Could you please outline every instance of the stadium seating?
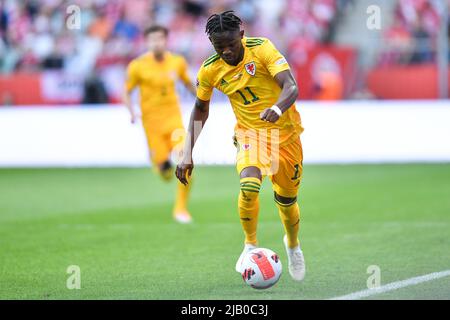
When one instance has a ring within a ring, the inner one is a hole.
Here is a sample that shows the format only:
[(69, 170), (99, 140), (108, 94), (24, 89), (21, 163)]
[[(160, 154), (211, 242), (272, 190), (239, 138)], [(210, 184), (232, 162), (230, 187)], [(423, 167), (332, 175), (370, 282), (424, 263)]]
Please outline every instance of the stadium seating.
[[(327, 34), (329, 25), (336, 14), (337, 0), (321, 0), (299, 1), (288, 0), (278, 1), (240, 1), (234, 0), (209, 2), (205, 1), (139, 1), (135, 0), (95, 1), (75, 1), (80, 8), (81, 22), (79, 30), (67, 30), (64, 20), (68, 18), (65, 1), (59, 0), (53, 1), (27, 1), (22, 4), (16, 1), (5, 1), (5, 5), (1, 7), (0, 39), (0, 51), (3, 58), (0, 63), (1, 73), (8, 73), (24, 70), (38, 70), (54, 68), (63, 68), (69, 71), (82, 69), (86, 74), (93, 66), (102, 67), (113, 64), (124, 63), (145, 50), (145, 42), (140, 33), (147, 26), (154, 23), (164, 24), (171, 29), (170, 48), (185, 55), (191, 64), (198, 66), (212, 50), (204, 33), (205, 19), (212, 13), (232, 7), (241, 14), (248, 34), (263, 34), (274, 39), (282, 49), (286, 49), (294, 42), (301, 41), (310, 45), (321, 41)], [(89, 49), (88, 54), (77, 51), (83, 43), (83, 51)], [(262, 19), (255, 19), (257, 13), (261, 14)]]

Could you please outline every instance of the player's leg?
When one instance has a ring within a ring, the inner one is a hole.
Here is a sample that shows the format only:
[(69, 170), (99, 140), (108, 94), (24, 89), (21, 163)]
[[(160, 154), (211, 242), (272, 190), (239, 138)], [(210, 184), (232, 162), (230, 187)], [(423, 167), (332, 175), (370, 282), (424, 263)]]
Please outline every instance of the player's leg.
[[(186, 186), (177, 180), (177, 187), (175, 201), (173, 209), (173, 215), (175, 220), (181, 223), (188, 223), (192, 222), (192, 218), (187, 208), (189, 195), (191, 189), (192, 181), (191, 177), (187, 177), (189, 182)], [(170, 150), (176, 152), (176, 159), (180, 156), (183, 149), (186, 135), (184, 128), (180, 127), (172, 131), (168, 138), (168, 142), (170, 145)]]
[[(144, 123), (145, 130), (151, 161), (152, 161), (154, 170), (160, 175), (163, 180), (168, 181), (172, 179), (174, 175), (174, 167), (170, 159), (173, 143), (171, 140), (171, 135), (167, 133), (152, 132)], [(187, 212), (186, 207), (188, 190), (191, 186), (185, 187), (177, 180), (177, 186), (176, 199), (173, 214), (175, 220), (181, 223), (188, 223), (192, 221), (191, 215)]]
[(177, 180), (177, 186), (175, 202), (173, 210), (174, 219), (181, 223), (188, 223), (192, 221), (192, 218), (187, 208), (188, 200), (191, 188), (192, 180), (193, 179), (189, 179), (189, 183), (186, 185), (184, 185)]
[(167, 181), (169, 181), (172, 179), (173, 175), (173, 171), (174, 171), (172, 162), (171, 162), (169, 158), (161, 163), (155, 161), (155, 164), (156, 162), (158, 172), (163, 179)]
[(303, 280), (305, 275), (306, 269), (304, 257), (298, 239), (298, 235), (300, 223), (300, 210), (297, 202), (297, 198), (293, 197), (283, 197), (275, 192), (274, 194), (280, 217), (284, 226), (285, 232), (286, 233), (283, 239), (288, 258), (288, 264), (289, 272), (294, 280), (299, 281)]
[(300, 212), (299, 207), (297, 201), (297, 197), (284, 197), (280, 195), (276, 192), (274, 192), (274, 199), (277, 206), (280, 218), (284, 226), (285, 231), (286, 235), (286, 240), (289, 248), (293, 248), (299, 246), (298, 235), (299, 231), (300, 219)]
[(256, 246), (258, 242), (257, 241), (256, 232), (259, 209), (259, 193), (262, 179), (260, 169), (252, 166), (243, 169), (240, 174), (240, 190), (238, 200), (239, 215), (245, 236), (245, 243)]
[(279, 158), (278, 170), (271, 178), (273, 185), (275, 202), (278, 208), (279, 215), (284, 226), (286, 235), (283, 240), (287, 251), (289, 263), (289, 272), (294, 280), (300, 281), (304, 278), (305, 272), (305, 264), (303, 255), (298, 238), (300, 223), (300, 211), (297, 199), (297, 195), (302, 174), (302, 153), (300, 140), (299, 140), (280, 149)]
[(164, 134), (156, 132), (152, 132), (144, 126), (146, 135), (149, 152), (151, 160), (153, 165), (154, 171), (158, 173), (161, 177), (163, 179), (167, 181), (171, 179), (173, 175), (173, 166), (170, 160), (170, 146), (167, 144), (166, 139)]
[(241, 266), (244, 256), (251, 250), (257, 247), (258, 243), (257, 238), (257, 227), (259, 211), (259, 195), (262, 179), (260, 168), (253, 166), (243, 168), (240, 172), (240, 190), (238, 198), (238, 208), (241, 224), (245, 235), (244, 248), (236, 264), (235, 268), (237, 272), (241, 272)]

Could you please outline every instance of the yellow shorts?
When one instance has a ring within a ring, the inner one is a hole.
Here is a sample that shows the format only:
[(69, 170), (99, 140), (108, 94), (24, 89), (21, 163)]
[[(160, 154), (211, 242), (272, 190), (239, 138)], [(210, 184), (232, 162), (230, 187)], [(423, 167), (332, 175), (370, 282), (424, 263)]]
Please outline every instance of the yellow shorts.
[(182, 127), (175, 128), (164, 132), (160, 132), (149, 129), (144, 126), (151, 160), (154, 165), (158, 166), (169, 160), (173, 151), (177, 152), (179, 157), (179, 155), (183, 149), (186, 134), (185, 129)]
[(260, 168), (263, 178), (268, 175), (272, 182), (273, 189), (278, 195), (289, 198), (296, 197), (299, 188), (303, 170), (303, 153), (300, 138), (299, 137), (287, 145), (281, 146), (267, 144), (263, 145), (258, 142), (254, 146), (250, 143), (245, 144), (239, 143), (235, 140), (235, 143), (238, 150), (237, 155), (236, 167), (239, 175), (244, 168), (254, 166)]

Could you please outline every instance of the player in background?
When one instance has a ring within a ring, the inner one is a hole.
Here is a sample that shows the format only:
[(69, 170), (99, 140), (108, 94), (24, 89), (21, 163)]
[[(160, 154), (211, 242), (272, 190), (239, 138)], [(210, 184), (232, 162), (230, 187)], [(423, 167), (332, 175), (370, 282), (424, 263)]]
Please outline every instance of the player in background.
[(194, 123), (200, 123), (202, 128), (208, 117), (210, 100), (214, 87), (228, 96), (237, 120), (235, 131), (235, 143), (237, 147), (237, 170), (240, 177), (240, 190), (238, 200), (239, 215), (245, 236), (244, 249), (235, 266), (236, 271), (240, 272), (243, 258), (246, 253), (258, 246), (257, 235), (257, 225), (259, 209), (259, 193), (263, 177), (269, 176), (272, 182), (275, 202), (286, 233), (283, 240), (287, 251), (289, 272), (294, 280), (301, 281), (305, 275), (305, 262), (298, 238), (300, 215), (297, 197), (302, 171), (302, 148), (299, 135), (303, 131), (299, 114), (294, 106), (298, 93), (297, 85), (286, 60), (268, 39), (244, 37), (244, 31), (240, 29), (241, 21), (231, 10), (218, 14), (214, 14), (207, 20), (206, 31), (217, 54), (213, 55), (204, 62), (198, 73), (197, 86), (197, 96), (191, 116), (182, 160), (178, 165), (176, 171), (177, 178), (184, 184), (188, 184), (188, 178), (193, 171), (192, 151), (196, 140), (200, 132), (194, 132)]
[[(167, 44), (168, 30), (161, 26), (153, 26), (145, 30), (144, 35), (148, 43), (149, 51), (133, 60), (128, 65), (124, 97), (124, 103), (131, 114), (131, 122), (136, 123), (138, 116), (132, 105), (131, 93), (138, 86), (140, 93), (140, 104), (142, 121), (146, 136), (151, 159), (154, 167), (159, 173), (163, 179), (168, 180), (173, 177), (173, 167), (169, 157), (176, 147), (184, 144), (185, 133), (178, 98), (175, 87), (176, 82), (179, 78), (188, 90), (195, 95), (196, 91), (188, 74), (188, 65), (184, 58), (167, 50)], [(174, 219), (181, 223), (188, 223), (192, 221), (191, 216), (187, 209), (187, 204), (190, 186), (177, 182), (176, 199), (173, 211)]]

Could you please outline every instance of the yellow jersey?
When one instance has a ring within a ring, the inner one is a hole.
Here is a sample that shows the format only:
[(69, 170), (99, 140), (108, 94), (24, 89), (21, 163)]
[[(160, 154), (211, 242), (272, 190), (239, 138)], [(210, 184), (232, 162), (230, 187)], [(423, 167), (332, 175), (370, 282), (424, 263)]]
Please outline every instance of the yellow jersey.
[(153, 53), (149, 52), (138, 57), (130, 62), (127, 69), (126, 90), (129, 92), (138, 86), (140, 93), (140, 102), (143, 120), (150, 127), (155, 131), (171, 130), (175, 127), (183, 127), (177, 92), (176, 91), (176, 81), (181, 80), (187, 85), (193, 84), (188, 74), (188, 66), (186, 61), (182, 56), (168, 52), (164, 53), (163, 61), (156, 60)]
[(244, 37), (242, 41), (244, 48), (244, 56), (241, 62), (236, 66), (229, 65), (216, 54), (205, 60), (198, 73), (197, 80), (197, 97), (202, 100), (209, 101), (214, 87), (228, 96), (237, 121), (236, 128), (245, 131), (257, 131), (259, 137), (264, 136), (269, 140), (273, 129), (278, 129), (279, 141), (280, 145), (288, 144), (297, 138), (303, 130), (299, 113), (294, 104), (287, 110), (283, 114), (276, 123), (269, 123), (260, 119), (260, 114), (264, 109), (269, 108), (276, 103), (281, 92), (280, 88), (274, 78), (276, 74), (290, 68), (285, 58), (275, 47), (270, 40), (263, 38), (256, 38)]

